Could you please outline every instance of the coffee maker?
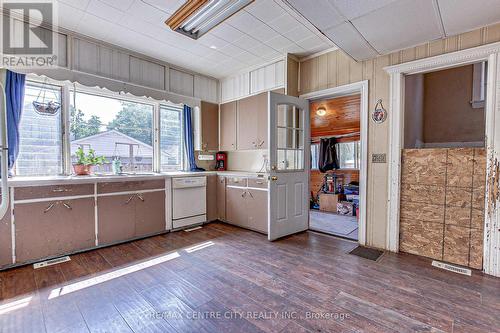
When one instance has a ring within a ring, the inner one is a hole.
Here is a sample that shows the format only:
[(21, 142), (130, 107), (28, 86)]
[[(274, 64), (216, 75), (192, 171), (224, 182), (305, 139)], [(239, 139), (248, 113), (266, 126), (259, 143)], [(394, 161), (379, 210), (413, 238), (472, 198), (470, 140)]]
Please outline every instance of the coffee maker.
[(215, 167), (217, 171), (225, 171), (227, 168), (227, 154), (224, 152), (218, 152), (216, 155), (216, 165)]

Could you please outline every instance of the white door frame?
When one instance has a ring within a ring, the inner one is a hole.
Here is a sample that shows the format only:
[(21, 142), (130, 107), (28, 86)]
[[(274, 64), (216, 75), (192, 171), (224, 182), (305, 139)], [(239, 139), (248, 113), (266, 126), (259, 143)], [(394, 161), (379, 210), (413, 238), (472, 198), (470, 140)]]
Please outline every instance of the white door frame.
[(500, 43), (499, 42), (409, 62), (384, 68), (390, 76), (390, 97), (389, 128), (390, 132), (389, 143), (389, 170), (388, 219), (386, 249), (395, 252), (399, 251), (399, 225), (400, 199), (401, 151), (403, 147), (404, 127), (404, 75), (422, 73), (460, 66), (482, 61), (488, 61), (486, 108), (486, 131), (487, 169), (486, 206), (484, 230), (484, 245), (483, 268), (486, 273), (500, 277), (500, 232), (499, 228), (500, 220), (500, 198), (494, 195), (494, 188), (500, 186), (494, 179), (498, 180), (494, 166), (500, 162)]
[[(311, 101), (319, 99), (326, 99), (335, 98), (358, 93), (361, 94), (360, 121), (360, 138), (361, 144), (360, 159), (361, 157), (359, 175), (360, 190), (359, 211), (358, 242), (361, 245), (366, 245), (367, 233), (367, 213), (366, 209), (367, 205), (367, 176), (368, 154), (368, 122), (369, 118), (368, 111), (369, 85), (368, 80), (365, 80), (354, 83), (336, 87), (313, 92), (302, 95), (299, 97)], [(306, 139), (311, 140), (310, 133)]]

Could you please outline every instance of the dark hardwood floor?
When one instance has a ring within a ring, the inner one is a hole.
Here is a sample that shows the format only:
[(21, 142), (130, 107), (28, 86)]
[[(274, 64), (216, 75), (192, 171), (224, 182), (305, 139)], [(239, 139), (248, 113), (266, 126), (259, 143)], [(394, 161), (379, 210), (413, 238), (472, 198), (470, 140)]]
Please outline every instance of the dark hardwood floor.
[(411, 255), (385, 253), (377, 263), (348, 254), (357, 244), (310, 232), (306, 232), (271, 243), (262, 235), (220, 223), (213, 223), (193, 232), (177, 232), (75, 255), (68, 262), (36, 270), (28, 266), (0, 272), (0, 332), (252, 332), (442, 332), (500, 332), (500, 280), (474, 271), (472, 278), (432, 268), (429, 260)]

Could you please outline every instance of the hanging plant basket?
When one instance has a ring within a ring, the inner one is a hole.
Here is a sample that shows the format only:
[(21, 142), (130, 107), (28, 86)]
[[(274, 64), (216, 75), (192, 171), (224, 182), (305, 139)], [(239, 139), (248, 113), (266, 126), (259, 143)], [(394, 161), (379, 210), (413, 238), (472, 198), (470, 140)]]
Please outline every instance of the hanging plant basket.
[(33, 101), (33, 105), (34, 109), (38, 114), (43, 115), (56, 115), (59, 111), (61, 106), (59, 102), (50, 101), (45, 103), (46, 102), (41, 102)]

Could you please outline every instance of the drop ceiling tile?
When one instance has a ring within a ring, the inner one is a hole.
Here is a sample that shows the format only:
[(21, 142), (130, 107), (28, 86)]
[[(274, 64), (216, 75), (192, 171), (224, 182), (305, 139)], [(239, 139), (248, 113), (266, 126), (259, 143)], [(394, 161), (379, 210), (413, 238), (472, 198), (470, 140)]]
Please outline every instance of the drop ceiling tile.
[(257, 56), (247, 51), (243, 51), (242, 53), (235, 55), (233, 57), (244, 63), (248, 65), (251, 65), (260, 60), (261, 59)]
[(441, 33), (440, 22), (433, 5), (433, 0), (400, 0), (389, 6), (373, 11), (366, 15), (353, 20), (352, 23), (356, 28), (374, 48), (383, 54), (412, 46), (428, 41), (444, 37)]
[(91, 0), (86, 10), (86, 12), (101, 18), (107, 21), (115, 23), (119, 22), (124, 14), (125, 13), (100, 1), (96, 0)]
[[(155, 7), (160, 10), (166, 13), (172, 14), (173, 13), (182, 6), (185, 2), (185, 0), (140, 0), (143, 2), (152, 7)], [(115, 0), (118, 1), (120, 0)]]
[(233, 44), (243, 49), (255, 54), (254, 52), (250, 51), (252, 48), (260, 42), (254, 38), (248, 35), (242, 35), (240, 38), (233, 42)]
[(130, 7), (134, 1), (135, 0), (97, 0), (108, 5), (112, 7), (121, 11), (127, 11)]
[(315, 35), (311, 36), (297, 42), (296, 43), (300, 46), (306, 50), (316, 51), (317, 50), (322, 48), (326, 49), (330, 47), (329, 45), (325, 43), (322, 39)]
[(245, 10), (257, 18), (264, 22), (269, 22), (275, 18), (282, 15), (284, 13), (284, 9), (273, 0), (258, 0), (245, 7)]
[(284, 54), (287, 53), (295, 54), (304, 53), (305, 51), (303, 48), (294, 43), (294, 44), (288, 46), (283, 49), (282, 51)]
[(388, 5), (398, 0), (355, 0), (357, 1), (349, 0), (329, 0), (338, 10), (344, 17), (350, 20), (367, 14), (373, 11)]
[(246, 52), (245, 50), (233, 44), (228, 43), (227, 45), (219, 49), (216, 50), (220, 52), (221, 52), (229, 56), (235, 56), (240, 54)]
[(83, 10), (85, 10), (90, 2), (90, 0), (58, 0), (59, 3), (64, 3), (72, 7), (77, 8)]
[(58, 26), (62, 27), (69, 30), (75, 30), (78, 24), (85, 14), (85, 12), (76, 8), (70, 6), (64, 3), (60, 2), (58, 5), (57, 13), (58, 15), (58, 23), (57, 21)]
[(303, 25), (297, 25), (296, 27), (284, 33), (283, 35), (289, 39), (295, 42), (296, 41), (302, 40), (312, 36), (315, 36), (315, 33), (314, 33)]
[(161, 10), (157, 7), (149, 4), (140, 0), (135, 0), (132, 4), (127, 11), (128, 13), (136, 16), (136, 17), (153, 24), (159, 24), (164, 22), (167, 18), (171, 15)]
[[(196, 41), (199, 43), (209, 47), (215, 46), (218, 50), (222, 48), (228, 44), (228, 42), (214, 35), (206, 34), (202, 36)], [(182, 37), (184, 36), (179, 36)]]
[(280, 51), (292, 45), (296, 44), (289, 39), (283, 36), (278, 34), (273, 38), (264, 43), (276, 50)]
[(343, 18), (334, 7), (328, 0), (315, 0), (313, 6), (310, 1), (298, 0), (288, 0), (288, 3), (292, 5), (294, 9), (301, 13), (304, 17), (320, 30), (322, 31), (326, 30), (343, 22)]
[(247, 32), (249, 35), (263, 42), (267, 41), (273, 38), (279, 34), (268, 26), (268, 25), (263, 24), (258, 27), (248, 31)]
[(324, 32), (326, 36), (332, 40), (337, 46), (347, 53), (352, 57), (357, 60), (363, 60), (372, 58), (378, 55), (376, 51), (369, 45), (350, 23), (343, 23), (338, 26), (328, 30)]
[(108, 34), (116, 25), (108, 21), (88, 13), (86, 13), (79, 22), (77, 26), (77, 31), (82, 34), (92, 37), (95, 36), (106, 37)]
[(214, 35), (226, 41), (231, 42), (235, 41), (236, 40), (241, 37), (243, 33), (242, 32), (226, 23), (222, 23), (208, 32), (207, 35)]
[(275, 30), (282, 34), (295, 28), (297, 26), (302, 24), (300, 23), (287, 13), (276, 18), (267, 24), (270, 26)]
[(231, 26), (241, 31), (250, 31), (255, 29), (263, 24), (260, 20), (256, 19), (255, 17), (244, 11), (241, 11), (236, 14), (232, 16), (224, 22)]
[(468, 0), (439, 0), (438, 2), (445, 31), (447, 35), (453, 35), (495, 23), (500, 21), (500, 1), (496, 0), (476, 0), (472, 1)]

